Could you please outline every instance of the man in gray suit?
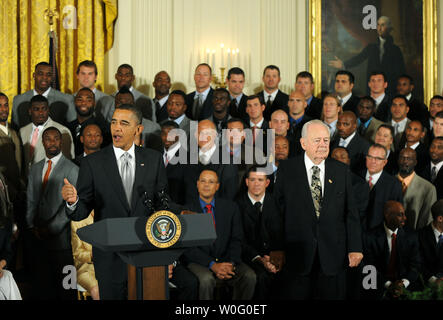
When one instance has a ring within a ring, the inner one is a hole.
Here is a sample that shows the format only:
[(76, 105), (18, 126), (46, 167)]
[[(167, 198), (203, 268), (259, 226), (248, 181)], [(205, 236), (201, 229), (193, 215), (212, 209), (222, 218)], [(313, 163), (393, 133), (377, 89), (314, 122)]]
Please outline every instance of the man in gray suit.
[(398, 158), (399, 172), (397, 177), (402, 184), (405, 213), (407, 218), (406, 223), (412, 229), (417, 230), (422, 228), (429, 224), (432, 220), (431, 209), (432, 205), (437, 201), (436, 187), (415, 173), (414, 170), (417, 163), (416, 151), (410, 148), (405, 148), (401, 150)]
[(191, 119), (188, 118), (185, 113), (187, 109), (186, 99), (186, 95), (183, 91), (179, 90), (175, 90), (169, 94), (169, 98), (167, 102), (167, 110), (168, 116), (167, 120), (176, 122), (179, 126), (179, 128), (185, 131), (189, 140), (190, 134), (190, 127)]
[(76, 118), (76, 114), (73, 97), (50, 87), (53, 75), (51, 65), (46, 62), (41, 62), (36, 65), (33, 75), (34, 83), (34, 89), (28, 91), (22, 94), (15, 96), (13, 100), (12, 119), (12, 124), (16, 129), (20, 129), (31, 122), (30, 116), (28, 112), (31, 98), (36, 95), (43, 95), (48, 99), (49, 105), (49, 116), (55, 121), (64, 124), (74, 120)]
[[(79, 84), (79, 88), (88, 88), (93, 91), (95, 98), (95, 107), (97, 111), (98, 109), (97, 115), (102, 115), (100, 111), (106, 108), (102, 107), (113, 103), (113, 97), (112, 97), (97, 89), (95, 86), (97, 79), (98, 74), (98, 70), (95, 62), (88, 60), (84, 60), (78, 65), (76, 73)], [(75, 97), (77, 93), (73, 96)]]
[[(123, 64), (118, 67), (117, 72), (115, 75), (115, 79), (117, 80), (118, 90), (111, 96), (115, 97), (120, 90), (124, 87), (128, 87), (134, 98), (135, 105), (142, 110), (143, 117), (156, 123), (156, 119), (155, 106), (153, 100), (134, 88), (133, 83), (135, 77), (132, 66), (128, 64)], [(105, 105), (102, 112), (105, 116), (105, 119), (110, 123), (114, 112), (116, 107), (114, 103)]]
[(56, 127), (48, 127), (43, 131), (42, 142), (45, 152), (45, 158), (32, 166), (30, 171), (27, 192), (27, 209), (25, 218), (27, 231), (26, 249), (32, 265), (31, 276), (35, 299), (76, 299), (76, 290), (65, 290), (62, 285), (64, 276), (63, 268), (68, 265), (73, 265), (73, 259), (72, 255), (70, 221), (65, 212), (65, 205), (61, 193), (65, 178), (75, 185), (77, 180), (79, 168), (61, 154), (62, 142), (62, 134)]
[(20, 129), (20, 136), (23, 144), (24, 160), (24, 164), (23, 169), (27, 175), (29, 168), (32, 164), (36, 163), (45, 158), (45, 151), (42, 144), (42, 133), (46, 128), (55, 127), (61, 132), (63, 142), (62, 149), (63, 154), (69, 159), (74, 159), (74, 146), (70, 130), (66, 127), (54, 121), (49, 115), (48, 101), (44, 96), (38, 95), (31, 98), (31, 105), (29, 111), (32, 122)]

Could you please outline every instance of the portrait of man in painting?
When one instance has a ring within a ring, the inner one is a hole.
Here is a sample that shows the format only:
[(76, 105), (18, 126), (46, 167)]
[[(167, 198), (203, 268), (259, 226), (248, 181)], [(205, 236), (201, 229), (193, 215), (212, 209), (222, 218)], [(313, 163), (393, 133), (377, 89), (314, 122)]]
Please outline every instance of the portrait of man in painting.
[(423, 98), (423, 1), (413, 0), (329, 0), (321, 2), (322, 36), (322, 92), (334, 92), (335, 73), (339, 70), (343, 69), (351, 71), (355, 75), (354, 94), (359, 95), (369, 94), (368, 81), (372, 71), (384, 71), (388, 85), (386, 92), (391, 95), (396, 94), (397, 78), (406, 73), (414, 79), (415, 95)]

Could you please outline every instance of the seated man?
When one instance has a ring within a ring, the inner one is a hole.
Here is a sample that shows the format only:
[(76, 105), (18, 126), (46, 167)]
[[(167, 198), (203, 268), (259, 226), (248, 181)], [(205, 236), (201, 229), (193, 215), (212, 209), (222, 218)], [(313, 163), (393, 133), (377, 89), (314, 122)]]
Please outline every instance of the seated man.
[(190, 248), (184, 253), (184, 257), (188, 263), (188, 267), (197, 277), (200, 283), (199, 290), (199, 300), (213, 300), (214, 290), (217, 283), (229, 285), (233, 287), (233, 300), (248, 300), (253, 297), (256, 281), (256, 276), (253, 270), (241, 261), (242, 247), (242, 241), (243, 233), (240, 212), (235, 202), (215, 196), (216, 192), (220, 186), (216, 172), (212, 170), (203, 170), (200, 175), (197, 182), (198, 195), (191, 200), (185, 207), (194, 212), (203, 212), (207, 214), (211, 214), (217, 235), (217, 238), (213, 244), (208, 246)]
[(6, 270), (6, 267), (10, 264), (13, 254), (11, 245), (12, 233), (12, 206), (9, 197), (6, 181), (2, 174), (0, 172), (0, 300), (21, 300), (21, 295), (10, 271)]
[(253, 166), (248, 170), (246, 179), (247, 191), (239, 195), (237, 202), (241, 213), (244, 235), (244, 240), (242, 243), (242, 255), (243, 261), (255, 271), (257, 278), (257, 282), (255, 290), (254, 299), (265, 300), (273, 297), (279, 291), (271, 291), (275, 286), (276, 275), (278, 271), (276, 267), (270, 261), (270, 251), (282, 249), (283, 233), (283, 226), (280, 220), (273, 219), (273, 212), (277, 211), (276, 205), (272, 195), (266, 190), (270, 182), (266, 174), (266, 167)]
[(441, 286), (443, 283), (443, 200), (440, 200), (432, 205), (431, 209), (433, 221), (425, 227), (419, 230), (418, 234), (423, 265), (423, 272), (424, 280), (430, 283), (435, 283)]
[(375, 266), (377, 270), (377, 290), (373, 293), (379, 300), (387, 289), (387, 298), (397, 298), (401, 296), (405, 288), (412, 290), (417, 289), (417, 284), (419, 276), (419, 271), (421, 267), (418, 238), (414, 232), (407, 229), (403, 228), (406, 220), (405, 211), (402, 204), (396, 201), (387, 201), (384, 206), (383, 212), (384, 216), (384, 224), (378, 228), (365, 235), (364, 240), (364, 264)]

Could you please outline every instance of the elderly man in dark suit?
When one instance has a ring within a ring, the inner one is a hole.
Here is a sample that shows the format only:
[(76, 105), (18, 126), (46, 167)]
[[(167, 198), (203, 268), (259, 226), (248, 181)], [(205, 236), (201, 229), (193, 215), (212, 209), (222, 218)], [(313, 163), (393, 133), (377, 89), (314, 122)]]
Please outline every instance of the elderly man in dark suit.
[(233, 300), (248, 300), (253, 297), (256, 280), (256, 276), (253, 270), (242, 262), (241, 256), (242, 252), (242, 239), (243, 235), (242, 224), (239, 209), (235, 202), (221, 198), (216, 196), (216, 192), (220, 185), (218, 181), (217, 172), (210, 170), (203, 170), (200, 175), (197, 182), (198, 195), (192, 199), (185, 207), (194, 212), (201, 212), (212, 215), (214, 225), (217, 234), (217, 238), (212, 246), (196, 247), (189, 249), (184, 253), (184, 257), (188, 264), (188, 268), (198, 277), (200, 285), (199, 290), (199, 300), (213, 300), (214, 289), (217, 283), (228, 285), (233, 287)]
[[(94, 221), (112, 218), (134, 216), (145, 216), (147, 210), (142, 201), (142, 196), (145, 192), (149, 198), (155, 199), (155, 194), (167, 189), (167, 181), (165, 169), (160, 153), (150, 149), (135, 146), (134, 139), (143, 131), (141, 110), (137, 106), (131, 105), (121, 105), (115, 110), (111, 124), (111, 133), (114, 144), (83, 158), (76, 189), (67, 178), (62, 190), (63, 199), (67, 202), (65, 211), (69, 218), (75, 221), (85, 219), (94, 210)], [(101, 299), (126, 299), (127, 266), (117, 254), (103, 251), (93, 246), (94, 266), (97, 280), (98, 280)]]
[(63, 268), (68, 265), (73, 265), (73, 258), (72, 254), (70, 221), (65, 213), (64, 202), (60, 191), (64, 184), (64, 179), (68, 179), (75, 185), (77, 180), (78, 172), (78, 167), (61, 153), (62, 135), (56, 127), (49, 127), (42, 133), (42, 142), (46, 153), (46, 157), (32, 166), (30, 172), (28, 181), (27, 198), (26, 226), (29, 232), (30, 251), (32, 269), (33, 297), (39, 299), (76, 299), (76, 290), (65, 290), (62, 285), (64, 276)]
[(50, 64), (46, 62), (40, 62), (35, 67), (35, 72), (33, 73), (34, 85), (34, 89), (28, 91), (22, 94), (15, 96), (13, 100), (12, 116), (11, 117), (12, 123), (16, 129), (20, 129), (30, 123), (31, 119), (28, 111), (30, 104), (31, 98), (36, 95), (44, 95), (48, 100), (49, 110), (49, 114), (52, 119), (57, 122), (65, 125), (76, 118), (73, 96), (61, 92), (50, 87), (53, 79), (52, 68)]
[[(288, 292), (288, 298), (297, 299), (308, 299), (312, 298), (329, 299), (345, 299), (345, 274), (346, 266), (357, 267), (363, 257), (362, 251), (360, 219), (353, 195), (350, 170), (346, 165), (328, 157), (329, 151), (329, 129), (321, 120), (312, 120), (303, 126), (301, 142), (305, 154), (280, 163), (276, 183), (274, 187), (274, 196), (280, 211), (276, 212), (275, 219), (283, 218), (285, 226), (284, 239), (287, 263), (286, 288)], [(282, 253), (278, 252), (271, 252), (270, 262), (275, 265), (277, 270), (281, 268), (284, 260)]]
[(385, 203), (383, 211), (384, 219), (384, 224), (364, 235), (364, 264), (375, 266), (377, 271), (377, 288), (374, 292), (368, 291), (366, 296), (380, 299), (386, 290), (385, 298), (390, 299), (394, 299), (400, 297), (403, 293), (403, 289), (414, 290), (419, 288), (418, 284), (419, 272), (421, 268), (421, 260), (419, 250), (419, 243), (417, 235), (414, 231), (404, 228), (406, 219), (405, 210), (400, 202), (390, 200)]
[(419, 230), (418, 233), (420, 245), (420, 250), (423, 261), (423, 272), (424, 280), (430, 283), (435, 283), (441, 286), (443, 282), (443, 201), (442, 199), (432, 204), (431, 210), (433, 221), (425, 227)]

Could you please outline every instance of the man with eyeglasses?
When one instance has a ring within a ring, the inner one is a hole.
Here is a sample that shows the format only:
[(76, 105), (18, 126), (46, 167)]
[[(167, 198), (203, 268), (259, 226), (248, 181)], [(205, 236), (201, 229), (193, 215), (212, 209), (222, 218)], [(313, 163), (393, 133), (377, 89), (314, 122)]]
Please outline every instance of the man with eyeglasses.
[(385, 147), (379, 144), (374, 144), (369, 149), (366, 158), (366, 170), (362, 172), (362, 176), (368, 182), (370, 189), (370, 193), (367, 214), (364, 220), (363, 229), (368, 230), (378, 227), (383, 224), (383, 207), (387, 200), (393, 200), (403, 203), (402, 186), (400, 182), (383, 170), (387, 163), (387, 151)]

